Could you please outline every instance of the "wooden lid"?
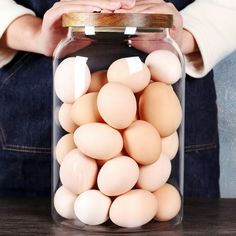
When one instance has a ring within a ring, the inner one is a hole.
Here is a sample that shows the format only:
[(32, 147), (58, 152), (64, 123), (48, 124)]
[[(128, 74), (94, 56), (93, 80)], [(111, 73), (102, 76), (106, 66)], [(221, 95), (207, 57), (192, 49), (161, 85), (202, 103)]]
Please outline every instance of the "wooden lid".
[(63, 23), (63, 27), (80, 27), (89, 26), (112, 27), (128, 27), (149, 28), (171, 28), (173, 23), (173, 16), (166, 14), (155, 14), (133, 13), (69, 13), (63, 15), (62, 21)]

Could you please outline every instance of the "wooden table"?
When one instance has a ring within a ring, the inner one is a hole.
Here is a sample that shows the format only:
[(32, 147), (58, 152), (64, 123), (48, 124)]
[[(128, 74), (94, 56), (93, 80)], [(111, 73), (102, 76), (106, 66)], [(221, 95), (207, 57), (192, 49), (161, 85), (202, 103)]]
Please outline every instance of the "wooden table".
[[(156, 232), (151, 233), (131, 234), (133, 236), (160, 236), (198, 235), (210, 236), (213, 235), (236, 235), (236, 199), (220, 199), (216, 200), (185, 200), (184, 213), (184, 219), (181, 225), (166, 227)], [(64, 227), (59, 226), (53, 223), (50, 216), (50, 199), (45, 199), (41, 198), (37, 199), (12, 199), (0, 198), (0, 236), (9, 236), (13, 235), (20, 236), (32, 236), (36, 235), (45, 236), (49, 235), (62, 236), (74, 236), (95, 235)], [(121, 235), (119, 234), (108, 234), (111, 235)]]

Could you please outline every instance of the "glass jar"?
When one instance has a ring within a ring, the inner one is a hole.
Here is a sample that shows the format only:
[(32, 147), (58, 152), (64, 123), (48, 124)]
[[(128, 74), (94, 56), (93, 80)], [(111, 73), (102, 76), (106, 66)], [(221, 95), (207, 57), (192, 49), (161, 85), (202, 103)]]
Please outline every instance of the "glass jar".
[(55, 221), (68, 226), (82, 230), (93, 232), (131, 232), (154, 231), (166, 225), (180, 223), (183, 215), (183, 181), (184, 149), (184, 109), (185, 77), (183, 57), (178, 46), (170, 36), (169, 30), (172, 26), (173, 17), (171, 15), (145, 14), (72, 13), (63, 15), (63, 25), (68, 28), (68, 35), (57, 47), (54, 57), (54, 90), (53, 167), (52, 214)]

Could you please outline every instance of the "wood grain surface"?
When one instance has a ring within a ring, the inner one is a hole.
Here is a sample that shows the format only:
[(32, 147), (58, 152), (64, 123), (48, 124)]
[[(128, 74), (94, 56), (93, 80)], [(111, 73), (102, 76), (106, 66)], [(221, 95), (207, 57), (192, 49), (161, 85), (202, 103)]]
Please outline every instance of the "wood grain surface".
[(72, 26), (76, 27), (87, 26), (118, 27), (124, 27), (128, 26), (129, 27), (152, 28), (171, 28), (173, 23), (173, 16), (166, 14), (153, 14), (131, 13), (128, 14), (120, 13), (69, 13), (63, 15), (62, 23), (64, 27)]
[[(75, 236), (96, 235), (93, 233), (91, 234), (68, 228), (57, 225), (52, 221), (50, 214), (50, 199), (40, 198), (16, 199), (0, 198), (0, 236), (35, 236), (46, 236), (50, 235), (61, 236)], [(215, 235), (236, 235), (236, 199), (219, 199), (215, 200), (185, 200), (184, 211), (184, 219), (181, 225), (177, 226), (162, 227), (156, 232), (149, 233), (121, 234), (125, 236), (129, 235), (134, 236), (159, 236), (166, 235), (164, 236), (195, 235), (204, 235), (208, 236)], [(122, 235), (120, 234), (103, 234), (102, 235)]]

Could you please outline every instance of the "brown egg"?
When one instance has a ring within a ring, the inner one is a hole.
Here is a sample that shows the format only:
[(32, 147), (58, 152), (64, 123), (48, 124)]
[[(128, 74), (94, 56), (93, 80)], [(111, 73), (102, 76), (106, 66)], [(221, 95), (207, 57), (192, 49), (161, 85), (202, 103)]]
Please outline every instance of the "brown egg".
[(74, 132), (78, 126), (73, 122), (71, 116), (71, 112), (72, 104), (70, 104), (64, 103), (60, 108), (58, 115), (59, 122), (62, 128), (66, 131), (70, 133)]
[(114, 128), (119, 129), (123, 129), (127, 127), (132, 123), (135, 118), (137, 109), (137, 105), (135, 97), (131, 89), (120, 83), (114, 82), (109, 82), (101, 88), (98, 94), (97, 101), (98, 109), (104, 121), (108, 124)]
[(156, 200), (154, 195), (150, 192), (145, 190), (139, 189), (134, 189), (116, 198), (111, 205), (109, 215), (112, 222), (117, 225), (121, 227), (133, 228), (134, 227), (139, 227), (147, 223), (152, 220), (156, 213), (158, 208), (158, 204)]
[(127, 86), (135, 93), (140, 91), (144, 89), (149, 83), (151, 75), (149, 70), (147, 66), (141, 61), (139, 57), (135, 56), (137, 57), (131, 57), (123, 58), (119, 59), (112, 63), (108, 69), (107, 73), (107, 77), (109, 82), (119, 82)]
[(157, 130), (149, 123), (145, 121), (141, 120), (138, 120), (134, 122), (124, 131), (123, 136), (124, 145), (125, 149), (129, 155), (131, 157), (137, 162), (140, 164), (145, 165), (151, 164), (155, 162), (159, 157), (161, 152), (161, 139), (159, 134)]
[(139, 103), (139, 112), (140, 118), (152, 124), (158, 131), (162, 138), (170, 135), (177, 130), (181, 122), (182, 118), (182, 111), (180, 103), (177, 96), (174, 91), (171, 85), (167, 85), (161, 82), (154, 82), (149, 85), (144, 91), (140, 98)]
[(97, 104), (97, 97), (98, 93), (96, 92), (91, 92), (93, 93), (88, 93), (82, 96), (76, 100), (76, 101), (72, 106), (71, 111), (71, 115), (73, 122), (74, 122), (79, 126), (80, 126), (87, 123), (96, 122), (101, 122), (103, 121), (98, 111)]
[(56, 157), (59, 164), (61, 164), (64, 158), (71, 150), (76, 148), (76, 146), (73, 139), (73, 134), (66, 134), (59, 140), (56, 146)]
[(155, 219), (159, 221), (168, 221), (175, 217), (177, 215), (181, 208), (181, 198), (179, 193), (175, 187), (167, 183), (153, 193), (154, 194), (157, 200), (158, 206), (158, 210), (156, 214)]
[(91, 81), (90, 86), (88, 90), (88, 92), (98, 92), (107, 82), (107, 70), (100, 70), (102, 71), (97, 71), (93, 73), (92, 73), (91, 77)]

